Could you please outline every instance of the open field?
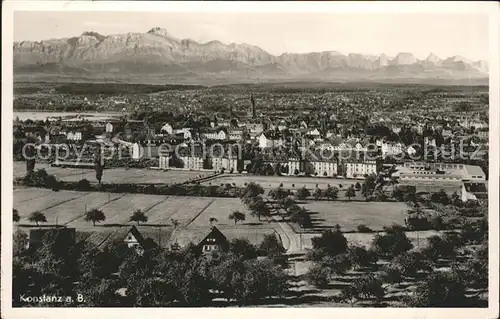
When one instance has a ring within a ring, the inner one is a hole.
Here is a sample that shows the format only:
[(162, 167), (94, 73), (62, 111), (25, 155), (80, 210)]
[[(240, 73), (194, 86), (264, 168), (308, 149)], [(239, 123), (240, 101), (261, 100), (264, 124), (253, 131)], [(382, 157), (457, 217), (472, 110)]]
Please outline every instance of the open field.
[[(117, 194), (111, 193), (62, 191), (56, 192), (34, 188), (19, 188), (14, 190), (14, 206), (19, 212), (21, 220), (18, 224), (21, 228), (32, 227), (36, 225), (26, 220), (33, 211), (43, 212), (47, 219), (47, 223), (39, 223), (44, 226), (59, 224), (75, 228), (79, 231), (87, 231), (100, 233), (98, 240), (103, 240), (116, 229), (135, 224), (128, 220), (135, 209), (140, 209), (145, 212), (148, 217), (148, 223), (141, 223), (144, 227), (172, 229), (171, 219), (179, 220), (179, 228), (178, 235), (184, 239), (204, 235), (210, 228), (209, 218), (214, 217), (219, 221), (215, 223), (229, 239), (243, 237), (258, 245), (266, 234), (281, 232), (281, 237), (285, 237), (276, 223), (270, 223), (265, 220), (260, 222), (249, 214), (239, 199), (150, 195), (136, 194)], [(106, 220), (93, 226), (91, 222), (84, 221), (85, 209), (90, 210), (96, 208), (105, 212)], [(228, 215), (235, 210), (246, 213), (246, 220), (235, 225), (233, 221), (228, 219)]]
[(259, 221), (257, 217), (253, 217), (244, 205), (239, 199), (229, 198), (216, 198), (214, 202), (205, 209), (191, 224), (193, 227), (208, 227), (210, 224), (209, 219), (212, 217), (217, 219), (217, 227), (234, 227), (234, 221), (229, 219), (228, 216), (234, 211), (239, 211), (245, 214), (245, 221), (239, 221), (237, 224), (238, 227), (242, 227), (247, 226), (256, 227), (269, 223), (265, 220)]
[(404, 225), (405, 214), (407, 207), (405, 203), (397, 202), (354, 202), (306, 201), (303, 206), (310, 212), (314, 227), (317, 229), (328, 228), (338, 224), (340, 225), (343, 231), (355, 231), (358, 225), (363, 224), (376, 231), (382, 230), (382, 226), (388, 226), (394, 223)]
[[(208, 227), (210, 217), (216, 218), (220, 227), (235, 227), (234, 222), (228, 219), (229, 214), (237, 209), (246, 214), (246, 220), (236, 225), (242, 228), (252, 227), (262, 228), (269, 227), (269, 223), (264, 219), (260, 221), (251, 215), (238, 198), (189, 197), (135, 194), (92, 193), (68, 191), (53, 192), (45, 189), (31, 188), (15, 188), (14, 193), (14, 206), (20, 213), (22, 220), (35, 211), (40, 211), (47, 215), (48, 224), (55, 224), (56, 220), (60, 224), (67, 224), (73, 227), (88, 227), (89, 223), (83, 221), (83, 215), (86, 209), (100, 208), (106, 215), (106, 221), (102, 224), (127, 224), (130, 216), (134, 210), (140, 209), (146, 213), (149, 224), (160, 225), (171, 224), (171, 219), (177, 219), (182, 227)], [(376, 231), (387, 225), (395, 223), (404, 224), (404, 219), (406, 207), (404, 203), (390, 202), (374, 202), (304, 201), (303, 205), (311, 212), (315, 230), (323, 230), (339, 224), (344, 231), (355, 231), (358, 225), (363, 224)], [(21, 224), (25, 223), (24, 219)]]
[(129, 222), (129, 218), (135, 210), (139, 210), (146, 212), (152, 207), (165, 199), (165, 196), (155, 196), (157, 195), (146, 196), (139, 194), (126, 194), (126, 195), (110, 202), (100, 208), (106, 216), (105, 224), (125, 224)]
[(278, 187), (282, 183), (284, 188), (294, 190), (305, 187), (313, 191), (317, 186), (322, 189), (326, 188), (329, 185), (338, 187), (341, 183), (344, 189), (358, 182), (362, 183), (362, 180), (325, 178), (317, 177), (300, 177), (292, 176), (288, 177), (274, 176), (237, 175), (233, 176), (229, 175), (224, 175), (205, 182), (201, 185), (216, 185), (229, 183), (238, 186), (244, 186), (245, 183), (253, 182), (261, 185), (265, 189), (272, 189)]
[[(104, 170), (102, 183), (145, 183), (158, 184), (162, 183), (169, 184), (175, 184), (184, 182), (199, 176), (207, 176), (210, 172), (187, 171), (177, 170), (164, 171), (160, 170), (137, 169), (133, 168), (128, 169), (124, 168), (112, 168)], [(45, 169), (48, 174), (53, 174), (59, 179), (65, 181), (78, 181), (85, 178), (91, 182), (97, 182), (95, 175), (95, 171), (92, 169), (70, 168), (51, 167), (45, 163), (37, 163), (34, 169)], [(26, 173), (26, 164), (23, 162), (14, 162), (13, 173), (14, 177), (23, 177)]]
[[(148, 211), (146, 213), (149, 219), (148, 222), (154, 224), (171, 224), (171, 218), (179, 221), (179, 227), (185, 227), (204, 209), (214, 200), (213, 198), (199, 197), (189, 197), (173, 196), (167, 198), (153, 207)], [(150, 195), (141, 195), (145, 197)]]

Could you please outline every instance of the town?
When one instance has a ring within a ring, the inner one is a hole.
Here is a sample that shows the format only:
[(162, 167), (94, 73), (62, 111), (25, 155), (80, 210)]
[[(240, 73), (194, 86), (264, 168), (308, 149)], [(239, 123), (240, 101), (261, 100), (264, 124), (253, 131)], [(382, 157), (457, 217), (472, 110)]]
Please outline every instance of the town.
[[(218, 87), (78, 84), (16, 83), (14, 94), (13, 150), (14, 160), (14, 259), (20, 262), (14, 273), (14, 292), (29, 291), (32, 296), (64, 291), (88, 295), (82, 306), (216, 306), (247, 305), (453, 306), (484, 305), (487, 290), (488, 88), (366, 84), (284, 84), (234, 85)], [(79, 256), (77, 269), (64, 262), (52, 270), (29, 270), (21, 261), (67, 260)], [(427, 295), (429, 279), (455, 288), (452, 294), (433, 299)], [(164, 281), (155, 281), (153, 273), (143, 273), (140, 264), (166, 275)], [(156, 295), (146, 300), (140, 296), (155, 287)], [(258, 283), (243, 278), (251, 271)], [(14, 295), (14, 305), (23, 306), (23, 301)], [(69, 277), (68, 285), (58, 282)]]

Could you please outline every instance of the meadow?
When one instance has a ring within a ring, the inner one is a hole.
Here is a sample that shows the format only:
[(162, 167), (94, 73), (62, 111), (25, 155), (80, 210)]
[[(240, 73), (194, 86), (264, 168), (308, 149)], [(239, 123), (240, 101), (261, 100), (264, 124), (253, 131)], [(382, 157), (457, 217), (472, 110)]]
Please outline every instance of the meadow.
[(339, 224), (343, 231), (356, 231), (358, 225), (363, 224), (375, 231), (381, 231), (383, 226), (388, 226), (394, 223), (404, 225), (404, 221), (408, 207), (405, 203), (397, 202), (367, 202), (361, 201), (351, 202), (339, 201), (335, 202), (327, 201), (305, 201), (303, 206), (310, 212), (314, 230), (319, 230)]
[[(56, 192), (47, 189), (29, 188), (14, 188), (14, 208), (18, 210), (21, 217), (20, 225), (30, 227), (36, 224), (27, 220), (28, 216), (35, 211), (39, 211), (45, 214), (47, 221), (46, 225), (65, 225), (79, 229), (94, 229), (98, 227), (118, 227), (134, 224), (128, 220), (135, 210), (142, 210), (148, 217), (147, 225), (163, 227), (172, 227), (172, 220), (177, 220), (180, 228), (203, 228), (208, 229), (213, 223), (221, 228), (232, 229), (263, 229), (274, 228), (278, 231), (283, 232), (279, 224), (270, 219), (263, 218), (260, 220), (251, 214), (238, 198), (191, 197), (136, 194), (123, 194), (92, 192), (60, 191)], [(301, 230), (294, 224), (290, 223), (296, 233), (303, 232), (314, 232), (315, 234), (339, 224), (342, 230), (348, 232), (356, 231), (358, 225), (363, 224), (375, 231), (381, 231), (382, 227), (395, 223), (404, 224), (404, 219), (406, 207), (404, 203), (381, 202), (374, 202), (320, 201), (308, 200), (299, 203), (310, 212), (313, 222), (313, 228), (305, 231)], [(85, 212), (95, 208), (102, 210), (106, 216), (106, 220), (93, 226), (92, 223), (84, 221)], [(228, 216), (234, 211), (239, 211), (245, 214), (246, 219), (235, 224)], [(217, 221), (210, 223), (211, 217)]]
[[(146, 169), (126, 168), (110, 168), (103, 171), (102, 183), (128, 183), (161, 184), (173, 184), (182, 183), (201, 176), (208, 176), (210, 172), (187, 171), (181, 170), (171, 170), (167, 171)], [(70, 168), (52, 167), (45, 163), (37, 163), (34, 170), (45, 169), (48, 174), (54, 175), (57, 179), (65, 181), (78, 181), (85, 178), (91, 182), (97, 182), (94, 169)], [(14, 162), (13, 171), (14, 178), (25, 176), (26, 172), (26, 164), (23, 162)]]

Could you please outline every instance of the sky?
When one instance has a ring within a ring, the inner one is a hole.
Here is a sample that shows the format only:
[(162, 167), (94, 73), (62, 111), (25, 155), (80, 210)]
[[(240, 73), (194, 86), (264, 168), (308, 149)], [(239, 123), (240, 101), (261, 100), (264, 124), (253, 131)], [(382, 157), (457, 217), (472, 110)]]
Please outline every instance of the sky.
[(256, 45), (272, 54), (313, 52), (318, 51), (338, 51), (345, 54), (354, 53), (395, 56), (400, 52), (410, 52), (420, 59), (425, 59), (431, 52), (442, 58), (459, 55), (472, 60), (488, 60), (488, 16), (480, 13), (392, 13), (300, 13), (294, 12), (282, 13), (242, 12), (234, 13), (198, 12), (24, 12), (17, 11), (14, 15), (14, 41), (39, 41), (49, 39), (77, 36), (86, 31), (94, 31), (104, 35), (132, 32), (146, 32), (154, 27), (164, 28), (173, 36), (181, 39), (189, 38), (199, 42), (218, 40), (224, 43), (244, 43)]

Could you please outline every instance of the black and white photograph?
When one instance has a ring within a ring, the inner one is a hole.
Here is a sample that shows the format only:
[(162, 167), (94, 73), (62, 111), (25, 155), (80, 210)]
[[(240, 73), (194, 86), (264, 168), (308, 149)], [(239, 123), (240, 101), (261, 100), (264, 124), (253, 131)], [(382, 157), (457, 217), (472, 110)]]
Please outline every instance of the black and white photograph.
[(417, 311), (455, 307), (454, 318), (498, 318), (498, 242), (499, 54), (499, 3), (303, 2), (247, 3), (198, 2), (182, 3), (8, 1), (4, 3), (2, 40), (2, 318), (25, 318), (22, 311), (45, 318), (42, 308), (75, 308), (68, 315), (95, 308), (323, 308), (321, 315), (331, 317), (343, 308), (342, 317), (351, 317), (358, 308), (378, 308), (372, 314), (391, 318), (390, 308), (408, 308), (398, 317), (433, 318), (431, 313)]

